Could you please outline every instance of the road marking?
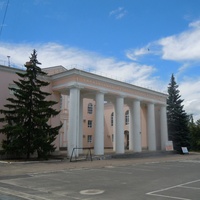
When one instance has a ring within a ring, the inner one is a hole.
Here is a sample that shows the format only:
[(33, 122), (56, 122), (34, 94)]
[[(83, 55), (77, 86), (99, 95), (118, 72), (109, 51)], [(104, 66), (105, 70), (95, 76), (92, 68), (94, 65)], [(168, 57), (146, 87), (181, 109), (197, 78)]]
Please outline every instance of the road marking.
[(183, 186), (180, 187), (190, 189), (199, 190), (200, 188), (196, 187)]
[[(132, 173), (128, 172), (123, 172), (115, 170), (109, 169), (111, 170), (107, 169), (107, 171), (105, 167), (104, 169), (92, 169), (92, 171), (100, 171), (112, 173), (125, 174), (132, 175)], [(115, 167), (115, 169), (116, 169), (116, 168)]]
[(105, 168), (116, 168), (113, 166), (105, 166)]
[[(130, 168), (129, 169), (135, 170), (132, 172), (137, 171), (142, 171), (151, 172), (155, 171), (155, 170), (151, 168), (152, 169), (143, 168), (139, 167), (141, 168), (136, 167)], [(127, 167), (126, 169), (128, 169)]]
[(182, 160), (178, 162), (191, 163), (199, 163), (200, 165), (200, 160)]
[[(181, 187), (188, 187), (184, 185), (187, 185), (193, 183), (200, 182), (200, 179), (197, 180), (193, 181), (192, 181), (177, 185), (171, 187), (165, 188), (158, 190), (147, 193), (146, 194), (148, 195), (157, 196), (169, 198), (173, 199), (186, 200), (192, 200), (190, 199), (182, 198), (180, 197), (170, 196), (158, 194), (155, 193), (157, 193), (165, 191), (176, 188)], [(195, 189), (194, 187), (193, 189)]]
[(27, 200), (37, 200), (35, 199), (40, 200), (49, 200), (49, 197), (48, 199), (43, 197), (39, 197), (39, 196), (29, 194), (21, 192), (20, 192), (6, 188), (0, 187), (0, 192), (6, 194), (13, 196), (14, 196), (26, 199)]
[(150, 195), (160, 197), (168, 198), (172, 199), (185, 200), (192, 200), (190, 199), (189, 199), (177, 197), (170, 196), (157, 194), (147, 194)]
[(105, 192), (104, 190), (94, 189), (90, 189), (88, 190), (84, 190), (80, 191), (80, 194), (89, 195), (97, 195), (101, 194)]

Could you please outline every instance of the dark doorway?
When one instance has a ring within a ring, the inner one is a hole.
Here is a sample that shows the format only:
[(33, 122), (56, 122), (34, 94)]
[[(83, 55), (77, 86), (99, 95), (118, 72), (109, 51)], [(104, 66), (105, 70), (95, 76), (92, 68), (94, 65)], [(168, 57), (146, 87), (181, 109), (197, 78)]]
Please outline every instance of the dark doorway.
[(125, 149), (127, 149), (128, 151), (129, 147), (129, 131), (125, 130), (127, 131), (124, 131), (125, 139)]

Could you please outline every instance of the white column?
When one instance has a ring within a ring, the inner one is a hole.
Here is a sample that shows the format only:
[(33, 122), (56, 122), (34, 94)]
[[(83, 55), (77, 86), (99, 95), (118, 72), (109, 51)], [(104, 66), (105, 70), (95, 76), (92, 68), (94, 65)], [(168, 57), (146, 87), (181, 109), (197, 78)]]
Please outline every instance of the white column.
[[(73, 148), (78, 147), (79, 143), (78, 144), (79, 126), (80, 121), (79, 117), (79, 113), (80, 93), (80, 89), (75, 87), (74, 87), (70, 89), (70, 94), (69, 111), (69, 122), (68, 139), (68, 156), (71, 156)], [(74, 155), (78, 156), (78, 150), (77, 152), (76, 150)]]
[(112, 103), (114, 107), (113, 116), (113, 128), (112, 126), (113, 133), (112, 131), (113, 137), (112, 135), (113, 139), (113, 151), (117, 150), (116, 149), (116, 108), (114, 100)]
[(133, 130), (133, 105), (131, 104), (127, 105), (129, 106), (129, 150), (133, 151), (133, 133), (134, 135)]
[[(79, 139), (78, 143), (80, 148), (84, 147), (83, 146), (83, 98), (84, 97), (80, 96), (80, 102), (79, 106), (80, 104), (79, 115), (80, 120), (79, 127), (79, 138), (77, 139)], [(79, 152), (80, 153), (84, 152), (80, 149)]]
[(133, 113), (133, 122), (132, 120), (133, 124), (133, 148), (134, 152), (140, 152), (142, 151), (141, 142), (141, 128), (140, 111), (140, 101), (138, 100), (134, 100), (133, 103), (132, 111)]
[(62, 139), (64, 140), (62, 141), (63, 147), (67, 147), (67, 130), (68, 126), (67, 128), (68, 124), (68, 96), (64, 95), (62, 95), (62, 98), (64, 102), (62, 102), (64, 106), (63, 107), (64, 112), (63, 110), (64, 120), (63, 118), (64, 122), (63, 120), (64, 135)]
[(97, 155), (103, 155), (104, 153), (104, 94), (100, 92), (96, 94), (96, 112), (95, 125), (95, 129), (94, 146), (94, 154)]
[(167, 121), (166, 106), (164, 105), (162, 105), (160, 109), (160, 124), (161, 122), (160, 126), (161, 130), (160, 129), (161, 133), (161, 149), (164, 150), (165, 150), (166, 143), (168, 140), (168, 136)]
[(116, 153), (124, 153), (124, 98), (122, 97), (117, 97), (116, 100)]
[(155, 108), (153, 103), (149, 103), (147, 106), (147, 125), (148, 141), (148, 147), (150, 151), (155, 151), (156, 149), (156, 141), (155, 126)]

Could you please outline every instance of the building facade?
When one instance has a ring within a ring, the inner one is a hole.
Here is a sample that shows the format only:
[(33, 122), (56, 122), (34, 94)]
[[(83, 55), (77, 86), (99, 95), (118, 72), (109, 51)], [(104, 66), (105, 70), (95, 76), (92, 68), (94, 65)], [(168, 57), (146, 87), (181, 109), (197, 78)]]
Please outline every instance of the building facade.
[[(58, 102), (55, 108), (61, 110), (60, 115), (50, 120), (52, 126), (57, 125), (61, 120), (63, 125), (55, 143), (57, 150), (67, 147), (68, 156), (70, 156), (74, 148), (93, 147), (95, 155), (103, 155), (105, 148), (113, 149), (114, 152), (122, 154), (127, 150), (135, 152), (140, 152), (144, 150), (154, 151), (159, 150), (164, 150), (168, 140), (166, 110), (166, 103), (167, 95), (162, 93), (151, 90), (101, 76), (80, 70), (76, 68), (68, 70), (61, 66), (42, 69), (49, 74), (46, 78), (51, 84), (45, 90), (52, 94), (49, 98)], [(12, 81), (18, 79), (15, 71), (23, 71), (17, 69), (4, 66), (0, 66), (0, 81), (3, 86), (0, 90), (0, 109), (6, 104), (6, 99), (12, 95), (7, 87), (14, 86)], [(4, 136), (0, 134), (0, 142)], [(78, 157), (80, 150), (75, 152)]]

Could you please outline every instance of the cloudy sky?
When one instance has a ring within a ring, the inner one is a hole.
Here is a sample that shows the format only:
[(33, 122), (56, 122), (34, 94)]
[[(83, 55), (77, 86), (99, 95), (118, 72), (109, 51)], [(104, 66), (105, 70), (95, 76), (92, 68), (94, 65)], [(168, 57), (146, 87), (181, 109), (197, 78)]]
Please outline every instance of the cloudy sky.
[(188, 114), (193, 114), (196, 119), (200, 119), (200, 11), (200, 0), (0, 0), (0, 64), (8, 65), (8, 55), (10, 59), (11, 66), (16, 66), (21, 68), (25, 62), (29, 60), (30, 55), (33, 49), (36, 49), (38, 54), (38, 60), (42, 63), (42, 67), (47, 67), (61, 65), (68, 69), (76, 67), (88, 71), (156, 90), (166, 92), (172, 73), (174, 74), (184, 103), (185, 109)]

